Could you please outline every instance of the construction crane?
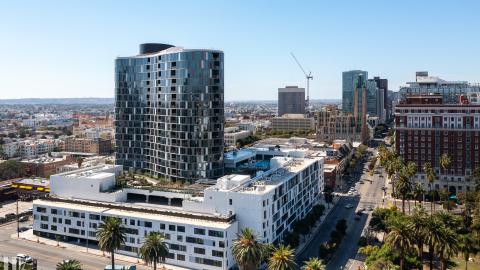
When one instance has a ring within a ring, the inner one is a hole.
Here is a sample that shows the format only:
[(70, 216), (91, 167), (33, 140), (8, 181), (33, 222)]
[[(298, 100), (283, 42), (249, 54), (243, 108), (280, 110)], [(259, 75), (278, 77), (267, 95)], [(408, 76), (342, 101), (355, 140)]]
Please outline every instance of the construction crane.
[(307, 74), (303, 67), (302, 66), (293, 53), (292, 51), (291, 54), (291, 55), (300, 68), (304, 74), (307, 80), (307, 95), (305, 103), (306, 103), (305, 106), (307, 110), (305, 111), (308, 111), (309, 105), (309, 81), (312, 80), (313, 80), (312, 72), (311, 71)]

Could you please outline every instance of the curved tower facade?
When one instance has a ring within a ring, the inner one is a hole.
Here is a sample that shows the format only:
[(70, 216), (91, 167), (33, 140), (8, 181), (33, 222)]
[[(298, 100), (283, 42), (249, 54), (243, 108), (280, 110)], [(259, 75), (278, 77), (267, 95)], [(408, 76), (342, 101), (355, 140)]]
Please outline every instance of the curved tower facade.
[(165, 44), (148, 43), (140, 45), (140, 54), (132, 57), (118, 57), (115, 62), (115, 121), (116, 163), (124, 166), (125, 169), (146, 171), (154, 175), (176, 181), (192, 181), (202, 178), (214, 178), (223, 175), (224, 122), (224, 56), (222, 51), (197, 49), (192, 50)]

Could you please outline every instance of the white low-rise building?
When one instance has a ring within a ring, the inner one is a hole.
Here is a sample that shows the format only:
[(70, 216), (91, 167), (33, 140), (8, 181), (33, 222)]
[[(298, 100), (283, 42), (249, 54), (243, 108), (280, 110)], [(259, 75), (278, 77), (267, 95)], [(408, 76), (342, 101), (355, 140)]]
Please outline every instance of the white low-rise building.
[(248, 227), (253, 229), (262, 241), (277, 244), (292, 227), (294, 222), (305, 217), (315, 204), (319, 203), (323, 185), (323, 159), (275, 157), (270, 160), (270, 170), (253, 177), (246, 175), (229, 175), (219, 178), (215, 184), (198, 192), (190, 190), (175, 190), (153, 187), (146, 189), (130, 187), (117, 189), (115, 180), (122, 170), (120, 165), (103, 165), (50, 176), (51, 197), (34, 201), (34, 234), (52, 238), (59, 236), (66, 240), (72, 241), (96, 243), (95, 232), (102, 220), (109, 216), (121, 218), (127, 231), (127, 240), (125, 246), (118, 252), (132, 256), (137, 256), (137, 252), (142, 245), (144, 236), (151, 231), (159, 231), (165, 234), (170, 252), (165, 263), (193, 269), (231, 269), (235, 264), (232, 254), (232, 245), (241, 229)]

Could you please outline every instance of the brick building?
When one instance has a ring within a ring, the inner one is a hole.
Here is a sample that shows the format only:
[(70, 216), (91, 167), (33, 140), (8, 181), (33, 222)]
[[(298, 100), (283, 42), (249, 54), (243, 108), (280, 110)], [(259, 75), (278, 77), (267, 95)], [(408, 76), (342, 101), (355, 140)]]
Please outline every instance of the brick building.
[(64, 142), (64, 151), (71, 152), (93, 153), (100, 154), (108, 154), (112, 153), (113, 149), (111, 140), (99, 138), (91, 139), (85, 138), (67, 137)]
[[(414, 179), (423, 185), (428, 191), (428, 182), (422, 168), (426, 162), (430, 162), (435, 171), (438, 178), (434, 184), (434, 189), (447, 189), (452, 193), (460, 192), (473, 189), (474, 183), (470, 178), (472, 172), (480, 166), (480, 105), (473, 105), (464, 99), (455, 104), (443, 102), (444, 97), (440, 94), (408, 95), (395, 109), (395, 125), (396, 135), (395, 146), (397, 151), (406, 162), (412, 161), (417, 164), (418, 172)], [(441, 154), (447, 154), (453, 162), (447, 172), (442, 171), (439, 162)]]

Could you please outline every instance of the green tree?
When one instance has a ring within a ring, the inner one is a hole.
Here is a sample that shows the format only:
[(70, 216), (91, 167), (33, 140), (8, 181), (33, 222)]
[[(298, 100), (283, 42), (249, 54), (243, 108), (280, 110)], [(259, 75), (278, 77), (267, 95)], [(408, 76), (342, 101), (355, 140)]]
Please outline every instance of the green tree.
[[(439, 163), (442, 169), (443, 169), (443, 173), (446, 175), (448, 175), (448, 168), (449, 168), (451, 164), (451, 160), (447, 153), (445, 153), (440, 156)], [(447, 190), (449, 193), (449, 181), (447, 176)]]
[(433, 190), (433, 185), (436, 178), (435, 172), (434, 171), (431, 165), (431, 163), (427, 162), (426, 162), (423, 167), (423, 170), (425, 174), (427, 179), (428, 179), (430, 192), (431, 198), (431, 213), (432, 215), (435, 209), (435, 205), (434, 202), (435, 202)]
[(303, 263), (306, 263), (303, 265), (301, 269), (304, 270), (325, 270), (326, 268), (326, 267), (320, 259), (316, 258), (311, 258)]
[(82, 270), (82, 266), (80, 262), (77, 260), (74, 259), (70, 260), (65, 260), (59, 263), (57, 263), (56, 268), (56, 270)]
[(462, 254), (464, 259), (465, 265), (465, 270), (468, 270), (468, 265), (469, 259), (471, 255), (475, 256), (479, 251), (479, 247), (477, 245), (478, 240), (475, 239), (472, 233), (468, 233), (460, 236), (459, 250)]
[(296, 269), (295, 256), (295, 250), (291, 248), (288, 246), (281, 245), (274, 249), (274, 250), (271, 255), (271, 256), (268, 261), (268, 270), (292, 270)]
[(415, 163), (411, 162), (409, 162), (406, 166), (402, 166), (399, 173), (398, 174), (398, 179), (396, 183), (397, 192), (401, 195), (402, 203), (402, 212), (405, 213), (405, 199), (406, 201), (408, 195), (412, 192), (413, 188), (413, 183), (412, 185), (411, 177), (415, 174), (416, 168), (416, 167)]
[(115, 262), (114, 255), (115, 251), (125, 244), (126, 236), (126, 229), (122, 224), (121, 219), (113, 217), (107, 217), (100, 225), (97, 231), (96, 235), (97, 241), (98, 239), (98, 244), (101, 250), (111, 253), (111, 261), (112, 269), (115, 269)]
[(423, 252), (424, 244), (427, 238), (427, 220), (429, 217), (427, 213), (423, 207), (416, 207), (413, 212), (412, 216), (410, 218), (411, 222), (413, 226), (413, 230), (414, 240), (415, 240), (418, 251), (418, 257), (420, 262), (423, 263)]
[(156, 269), (157, 263), (164, 263), (165, 259), (169, 252), (168, 246), (165, 241), (165, 238), (163, 234), (158, 232), (150, 232), (145, 238), (144, 242), (140, 249), (139, 253), (141, 258), (148, 264), (153, 264), (154, 269)]
[(398, 217), (392, 218), (389, 222), (389, 229), (390, 231), (387, 236), (385, 243), (393, 249), (399, 250), (400, 256), (400, 270), (403, 270), (405, 254), (405, 251), (410, 249), (413, 246), (412, 241), (412, 234), (413, 228), (412, 223), (410, 223), (406, 217)]
[(429, 262), (430, 270), (433, 270), (433, 264), (434, 256), (436, 248), (441, 241), (441, 233), (442, 235), (441, 227), (444, 226), (441, 221), (437, 218), (431, 218), (427, 220), (426, 228), (427, 232), (427, 237), (425, 242), (426, 242), (428, 246), (429, 258)]
[(266, 253), (266, 249), (265, 245), (259, 242), (254, 232), (251, 228), (244, 228), (233, 243), (232, 252), (235, 260), (239, 266), (240, 270), (244, 270), (257, 269)]
[(451, 229), (445, 226), (440, 226), (440, 236), (439, 241), (437, 244), (437, 251), (440, 257), (441, 265), (441, 270), (447, 270), (447, 263), (449, 259), (453, 256), (458, 253), (459, 245), (458, 239), (458, 235)]

